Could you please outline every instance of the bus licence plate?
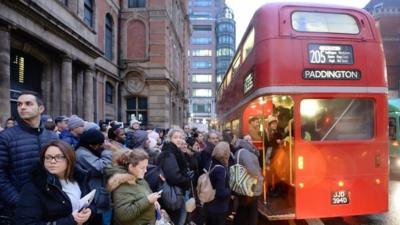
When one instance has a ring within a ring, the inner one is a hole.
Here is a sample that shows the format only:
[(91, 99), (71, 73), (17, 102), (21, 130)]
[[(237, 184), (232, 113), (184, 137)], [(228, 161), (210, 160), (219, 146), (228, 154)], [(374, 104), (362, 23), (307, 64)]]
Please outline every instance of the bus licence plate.
[(338, 191), (332, 192), (331, 204), (334, 205), (345, 204), (349, 204), (349, 198), (348, 191), (342, 190), (343, 191)]

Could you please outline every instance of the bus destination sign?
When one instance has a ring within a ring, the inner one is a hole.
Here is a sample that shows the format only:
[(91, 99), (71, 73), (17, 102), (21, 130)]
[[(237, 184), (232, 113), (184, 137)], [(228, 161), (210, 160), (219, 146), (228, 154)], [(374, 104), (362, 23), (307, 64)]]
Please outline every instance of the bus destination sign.
[(353, 50), (351, 45), (341, 45), (313, 44), (309, 44), (308, 47), (308, 53), (309, 63), (312, 64), (352, 64), (354, 63), (353, 54)]
[(361, 78), (361, 72), (357, 70), (338, 70), (318, 69), (305, 69), (303, 72), (303, 79), (308, 80), (360, 80)]

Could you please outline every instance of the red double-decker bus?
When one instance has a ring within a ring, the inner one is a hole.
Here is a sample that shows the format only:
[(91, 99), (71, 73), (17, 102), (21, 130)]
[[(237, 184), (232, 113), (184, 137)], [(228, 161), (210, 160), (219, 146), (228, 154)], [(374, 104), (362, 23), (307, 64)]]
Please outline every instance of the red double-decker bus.
[(259, 212), (271, 219), (298, 219), (358, 215), (384, 212), (388, 210), (388, 155), (387, 82), (384, 57), (381, 39), (373, 18), (365, 10), (339, 6), (287, 3), (265, 4), (254, 15), (218, 90), (217, 101), (218, 125), (220, 129), (231, 129), (235, 134), (250, 137), (262, 153), (260, 158), (265, 176), (264, 195), (260, 197)]

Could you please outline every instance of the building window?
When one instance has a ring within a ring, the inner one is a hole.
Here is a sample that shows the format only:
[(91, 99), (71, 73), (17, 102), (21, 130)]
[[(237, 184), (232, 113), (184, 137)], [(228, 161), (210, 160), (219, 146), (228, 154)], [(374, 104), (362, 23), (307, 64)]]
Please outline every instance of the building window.
[(212, 50), (208, 49), (197, 49), (192, 51), (192, 56), (212, 56)]
[(113, 58), (113, 23), (112, 18), (110, 14), (108, 14), (106, 15), (105, 28), (105, 55), (108, 59), (112, 60)]
[(192, 82), (195, 83), (208, 83), (212, 82), (212, 75), (210, 74), (193, 74), (192, 77)]
[(92, 27), (93, 25), (93, 0), (85, 0), (84, 3), (84, 21), (88, 26)]
[(129, 0), (128, 3), (128, 7), (131, 8), (144, 8), (145, 6), (145, 0)]
[(192, 44), (197, 45), (207, 45), (212, 43), (212, 38), (210, 37), (192, 37)]
[(144, 97), (135, 96), (127, 99), (127, 112), (126, 110), (127, 118), (127, 122), (128, 122), (133, 119), (136, 119), (140, 121), (142, 126), (143, 125), (147, 125), (148, 118), (147, 116), (148, 110), (147, 103), (147, 99), (148, 98)]
[(209, 103), (207, 104), (193, 104), (193, 112), (196, 113), (211, 113), (211, 104)]
[(212, 5), (212, 1), (210, 0), (195, 0), (192, 2), (193, 1), (189, 1), (189, 5), (191, 6), (202, 7), (207, 7)]
[(192, 64), (192, 68), (195, 69), (206, 69), (211, 68), (211, 62), (205, 61), (193, 61)]
[(218, 44), (232, 44), (232, 45), (234, 44), (234, 40), (232, 36), (219, 36), (218, 39)]
[(210, 89), (193, 89), (192, 92), (192, 96), (195, 97), (211, 97), (212, 95), (212, 90)]
[(210, 25), (193, 25), (193, 30), (196, 31), (204, 31), (209, 32), (207, 31), (212, 31), (212, 26)]
[(232, 49), (228, 48), (220, 48), (222, 49), (218, 49), (217, 52), (217, 56), (232, 56), (234, 55), (234, 51)]
[(113, 102), (113, 97), (114, 89), (113, 85), (109, 82), (106, 82), (106, 90), (105, 99), (106, 103), (112, 104)]
[(212, 16), (210, 12), (192, 12), (190, 16), (190, 19), (193, 20), (209, 20), (213, 17)]
[(218, 27), (218, 32), (234, 32), (234, 26), (232, 24), (226, 23), (221, 23), (223, 24), (219, 24)]

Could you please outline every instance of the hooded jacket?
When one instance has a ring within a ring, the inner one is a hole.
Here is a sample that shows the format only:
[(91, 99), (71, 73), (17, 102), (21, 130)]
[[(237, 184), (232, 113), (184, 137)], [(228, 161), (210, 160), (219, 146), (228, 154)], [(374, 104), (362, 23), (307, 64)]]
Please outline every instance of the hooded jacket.
[(133, 175), (129, 174), (125, 167), (118, 166), (107, 166), (105, 169), (106, 176), (109, 177), (107, 184), (107, 189), (112, 192), (114, 207), (113, 225), (138, 225), (155, 224), (155, 209), (154, 205), (148, 201), (147, 196), (152, 193), (150, 188), (144, 179), (136, 179)]
[[(54, 132), (45, 129), (43, 123), (40, 124), (39, 128), (32, 128), (22, 120), (18, 120), (18, 125), (11, 128), (7, 129), (0, 133), (0, 214), (4, 215), (12, 212), (19, 197), (19, 193), (24, 185), (29, 181), (29, 172), (31, 168), (39, 159), (39, 151), (41, 150), (42, 146), (51, 141), (59, 138)], [(9, 213), (5, 211), (9, 209)]]
[(262, 193), (263, 180), (262, 171), (258, 160), (259, 154), (258, 150), (254, 147), (254, 145), (247, 141), (242, 139), (239, 139), (236, 143), (236, 148), (238, 149), (235, 153), (235, 162), (236, 164), (238, 158), (238, 154), (240, 151), (239, 164), (244, 166), (250, 174), (251, 175), (258, 178), (257, 186), (256, 186), (254, 190), (255, 196), (260, 196)]
[[(72, 215), (72, 206), (69, 198), (66, 193), (62, 191), (61, 183), (57, 177), (47, 172), (45, 168), (39, 163), (36, 164), (31, 173), (31, 181), (26, 184), (23, 188), (16, 209), (15, 224), (43, 225), (49, 222), (59, 225), (67, 225), (76, 224)], [(74, 169), (74, 180), (78, 183), (81, 190), (81, 196), (85, 195), (89, 192), (88, 179), (86, 172), (77, 167)]]

